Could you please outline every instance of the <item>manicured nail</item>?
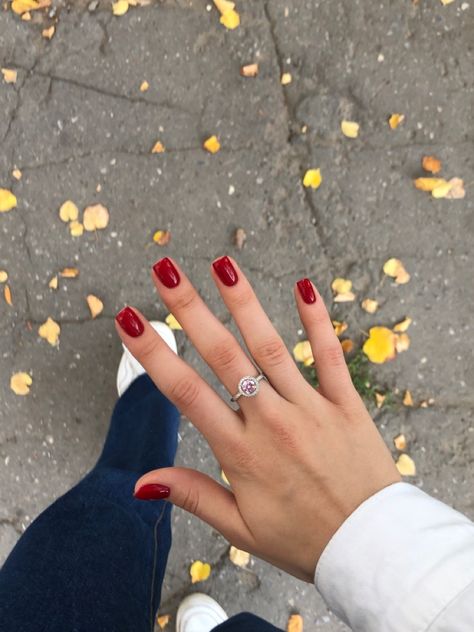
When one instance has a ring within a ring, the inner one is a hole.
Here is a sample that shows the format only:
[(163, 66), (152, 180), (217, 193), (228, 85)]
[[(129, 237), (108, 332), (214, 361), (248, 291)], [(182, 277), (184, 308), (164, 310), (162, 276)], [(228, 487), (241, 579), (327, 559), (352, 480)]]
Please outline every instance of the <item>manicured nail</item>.
[(312, 304), (316, 302), (316, 296), (313, 289), (311, 282), (308, 278), (303, 278), (297, 282), (297, 286), (300, 294), (305, 303)]
[(170, 488), (164, 485), (158, 484), (147, 484), (138, 488), (135, 492), (134, 497), (141, 500), (158, 500), (168, 498), (170, 494)]
[(153, 270), (158, 278), (165, 286), (169, 288), (173, 288), (177, 286), (180, 282), (180, 276), (177, 270), (170, 259), (166, 257), (156, 262), (153, 266)]
[(116, 315), (116, 319), (121, 328), (130, 336), (135, 338), (141, 335), (144, 331), (144, 326), (143, 324), (135, 312), (129, 307), (125, 307)]
[(238, 280), (238, 275), (230, 260), (226, 255), (214, 261), (212, 265), (217, 274), (222, 282), (227, 286), (232, 286), (236, 284)]

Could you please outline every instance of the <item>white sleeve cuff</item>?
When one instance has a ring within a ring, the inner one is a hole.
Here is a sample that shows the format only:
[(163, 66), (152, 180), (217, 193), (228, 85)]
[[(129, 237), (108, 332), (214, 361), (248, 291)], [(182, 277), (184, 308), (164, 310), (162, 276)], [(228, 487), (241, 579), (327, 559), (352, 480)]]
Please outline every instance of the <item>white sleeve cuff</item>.
[[(330, 609), (355, 631), (372, 632), (417, 632), (444, 630), (468, 630), (467, 625), (474, 625), (474, 524), (466, 517), (410, 484), (396, 483), (380, 491), (362, 503), (346, 520), (328, 543), (316, 567), (315, 584)], [(462, 601), (465, 605), (453, 612), (452, 627), (436, 627), (436, 620), (450, 621), (449, 609)], [(472, 589), (472, 599), (457, 599), (463, 593)]]

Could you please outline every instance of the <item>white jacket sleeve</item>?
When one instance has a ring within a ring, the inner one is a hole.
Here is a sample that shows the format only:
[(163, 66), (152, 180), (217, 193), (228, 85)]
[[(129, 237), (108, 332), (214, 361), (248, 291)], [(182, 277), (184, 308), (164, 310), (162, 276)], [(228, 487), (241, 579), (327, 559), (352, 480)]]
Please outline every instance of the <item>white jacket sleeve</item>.
[(315, 584), (330, 609), (351, 627), (354, 632), (474, 632), (474, 524), (465, 516), (409, 484), (397, 483), (382, 490), (362, 503), (341, 526), (327, 545), (320, 558), (315, 573)]

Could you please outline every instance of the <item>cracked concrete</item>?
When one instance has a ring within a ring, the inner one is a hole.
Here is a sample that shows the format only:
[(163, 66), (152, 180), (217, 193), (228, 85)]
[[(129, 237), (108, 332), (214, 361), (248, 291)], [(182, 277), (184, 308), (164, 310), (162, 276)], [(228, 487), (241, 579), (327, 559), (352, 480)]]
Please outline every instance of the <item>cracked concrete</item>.
[[(473, 153), (473, 8), (457, 1), (445, 7), (432, 3), (374, 5), (365, 0), (345, 0), (337, 5), (316, 0), (257, 1), (240, 5), (242, 25), (228, 33), (202, 0), (161, 1), (114, 19), (106, 2), (90, 13), (86, 3), (58, 1), (58, 26), (51, 43), (41, 37), (42, 15), (26, 24), (9, 11), (0, 12), (0, 66), (18, 69), (17, 84), (0, 84), (0, 186), (14, 190), (19, 208), (0, 217), (0, 268), (8, 271), (14, 306), (0, 305), (0, 559), (4, 559), (17, 538), (40, 511), (87, 472), (98, 456), (115, 398), (115, 372), (121, 352), (111, 320), (124, 303), (136, 304), (150, 318), (167, 314), (153, 292), (148, 269), (159, 256), (172, 253), (190, 273), (201, 294), (224, 324), (235, 330), (207, 273), (210, 259), (227, 252), (238, 258), (290, 349), (301, 335), (292, 295), (292, 283), (302, 275), (312, 276), (331, 306), (333, 317), (349, 321), (352, 339), (360, 345), (369, 326), (394, 323), (411, 315), (411, 349), (376, 371), (378, 381), (392, 389), (411, 389), (416, 401), (435, 397), (433, 408), (373, 410), (376, 422), (389, 446), (397, 433), (404, 432), (419, 472), (413, 482), (474, 517), (474, 453), (472, 319)], [(238, 569), (228, 561), (226, 541), (202, 523), (178, 510), (174, 514), (174, 543), (163, 592), (162, 612), (173, 612), (182, 596), (191, 589), (187, 568), (194, 557), (213, 562), (212, 578), (200, 587), (219, 599), (230, 614), (249, 609), (284, 628), (289, 612), (302, 612), (306, 629), (343, 630), (312, 588), (254, 559), (248, 569)], [(446, 175), (465, 178), (467, 193), (465, 201), (434, 200), (411, 186), (425, 153), (441, 157)], [(111, 219), (107, 230), (73, 239), (57, 215), (60, 204), (70, 198), (81, 208), (98, 201), (109, 208)], [(221, 471), (198, 432), (183, 418), (178, 461), (218, 477)], [(336, 276), (351, 277), (359, 300), (368, 296), (379, 299), (380, 311), (371, 317), (354, 304), (330, 304), (330, 281)], [(394, 288), (380, 272), (388, 256), (401, 257), (413, 277), (408, 285)], [(177, 334), (180, 353), (225, 397), (224, 392), (181, 332)], [(31, 372), (34, 385), (28, 398), (17, 398), (9, 389), (9, 376), (18, 369)], [(61, 324), (60, 346), (54, 349), (38, 337), (37, 328), (49, 315)], [(301, 177), (309, 167), (322, 167), (323, 185), (315, 192), (301, 187)], [(50, 277), (68, 265), (81, 269), (77, 279), (60, 279), (56, 293), (47, 288)], [(339, 133), (343, 117), (361, 123), (360, 138), (350, 141)], [(104, 313), (91, 322), (85, 296), (91, 292), (104, 300)], [(202, 140), (215, 132), (223, 147), (214, 157), (201, 150)], [(172, 242), (161, 250), (150, 241), (155, 229), (171, 229)], [(239, 75), (241, 64), (259, 61), (259, 77), (247, 80)], [(387, 117), (394, 111), (407, 115), (398, 131), (388, 130)], [(238, 226), (248, 233), (243, 251), (237, 251), (232, 238)], [(150, 149), (160, 139), (167, 152), (151, 156)], [(291, 72), (293, 80), (287, 87), (280, 84), (281, 73)], [(15, 165), (24, 173), (19, 182), (10, 176)], [(138, 90), (143, 79), (151, 85), (146, 93)]]

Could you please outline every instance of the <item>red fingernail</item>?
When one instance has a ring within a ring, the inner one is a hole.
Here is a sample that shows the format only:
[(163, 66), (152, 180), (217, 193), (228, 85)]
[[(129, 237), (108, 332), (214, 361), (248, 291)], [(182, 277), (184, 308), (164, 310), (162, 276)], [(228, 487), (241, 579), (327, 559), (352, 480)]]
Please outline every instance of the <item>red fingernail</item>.
[(305, 303), (312, 304), (316, 302), (316, 296), (313, 289), (311, 282), (308, 278), (303, 278), (297, 282), (297, 286), (301, 296)]
[(141, 500), (158, 500), (168, 498), (170, 494), (170, 488), (164, 485), (158, 484), (147, 484), (138, 488), (134, 493), (134, 497)]
[(213, 267), (220, 279), (226, 286), (232, 286), (236, 284), (238, 280), (238, 275), (230, 260), (226, 255), (218, 259), (212, 263)]
[(153, 266), (153, 269), (156, 275), (159, 279), (165, 286), (169, 288), (173, 288), (177, 286), (180, 282), (180, 276), (177, 270), (170, 259), (166, 257), (156, 262)]
[(116, 315), (116, 319), (121, 328), (130, 336), (135, 338), (141, 335), (144, 331), (144, 326), (143, 324), (135, 312), (129, 307), (125, 307)]

